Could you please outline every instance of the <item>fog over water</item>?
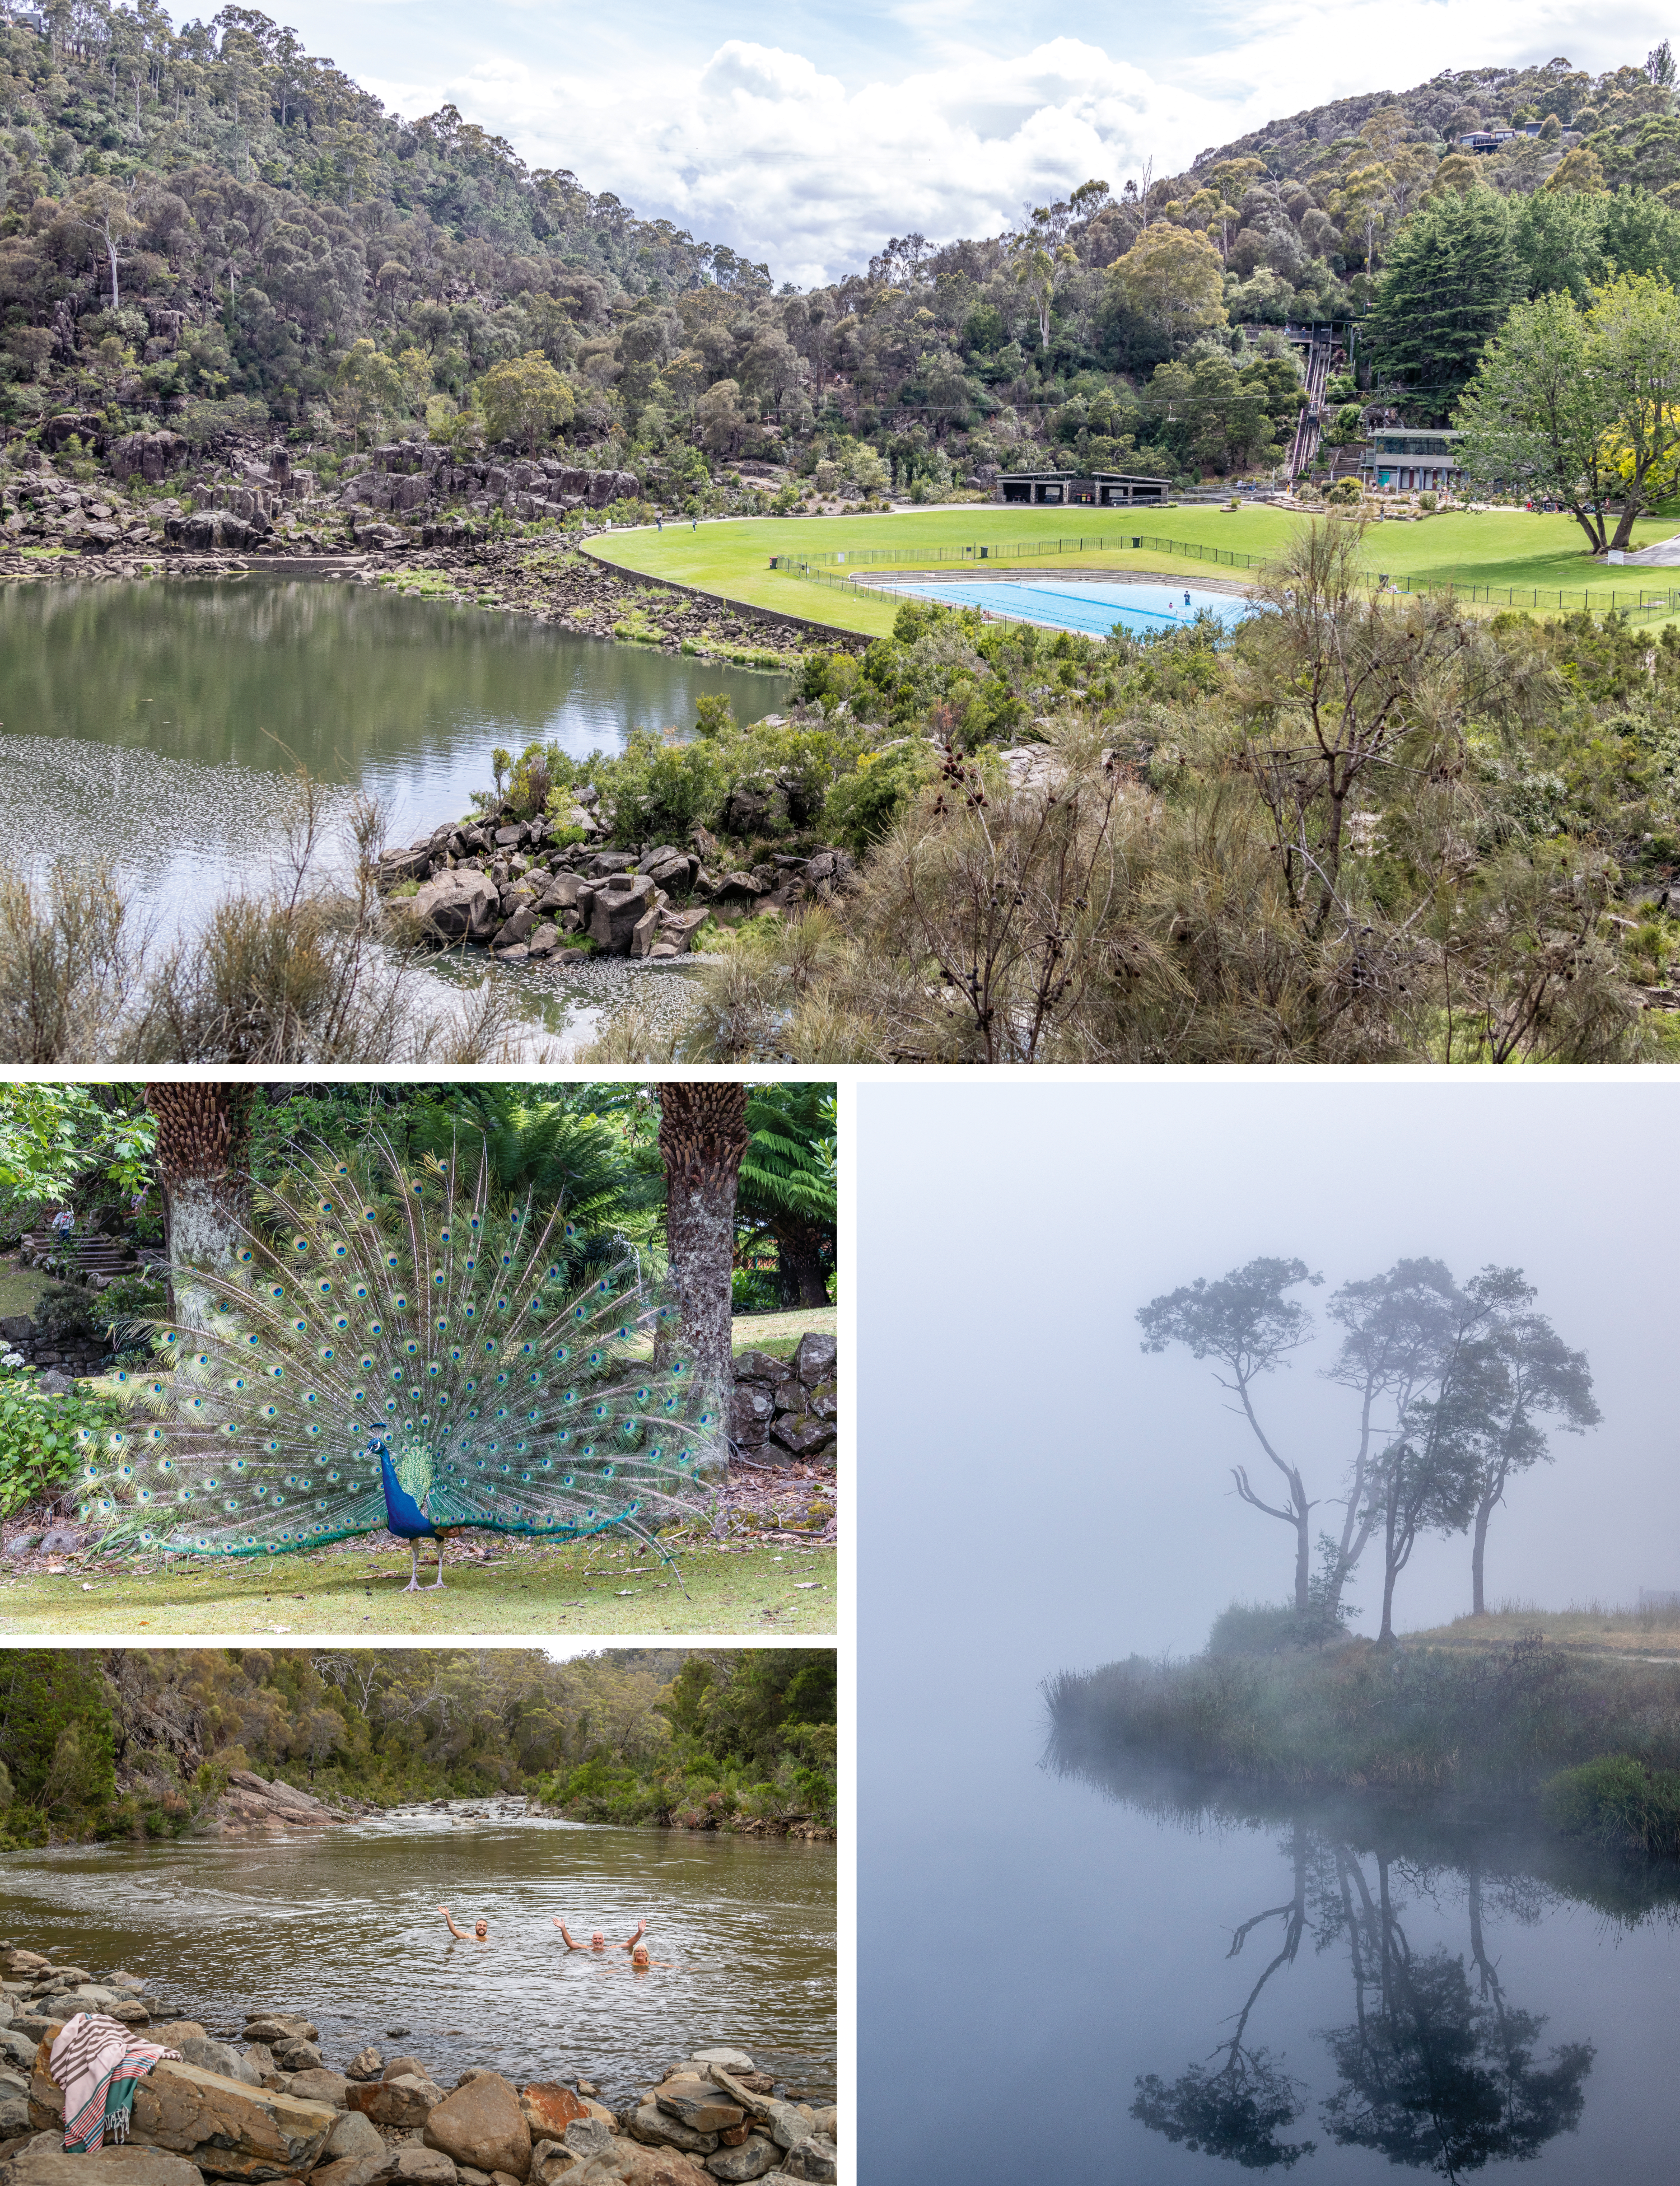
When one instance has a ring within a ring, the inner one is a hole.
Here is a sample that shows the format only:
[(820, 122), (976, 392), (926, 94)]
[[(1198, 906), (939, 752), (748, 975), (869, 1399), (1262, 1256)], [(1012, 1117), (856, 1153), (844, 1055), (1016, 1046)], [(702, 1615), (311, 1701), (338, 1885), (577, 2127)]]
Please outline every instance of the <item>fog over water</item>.
[[(1518, 2159), (1540, 2186), (1662, 2176), (1680, 2127), (1680, 2093), (1666, 2065), (1680, 1978), (1680, 1937), (1669, 1902), (1559, 1869), (1559, 1841), (1504, 1841), (1497, 1816), (1447, 1841), (1374, 1803), (1347, 1814), (1319, 1800), (1199, 1816), (1046, 1769), (1044, 1679), (1130, 1654), (1193, 1653), (1233, 1598), (1285, 1599), (1292, 1579), (1292, 1531), (1237, 1501), (1228, 1467), (1268, 1468), (1203, 1365), (1140, 1352), (1135, 1309), (1153, 1297), (1263, 1255), (1300, 1256), (1325, 1284), (1302, 1293), (1319, 1320), (1331, 1290), (1409, 1257), (1440, 1257), (1461, 1280), (1490, 1262), (1523, 1268), (1562, 1338), (1588, 1354), (1604, 1425), (1516, 1483), (1488, 1539), (1488, 1600), (1630, 1601), (1641, 1587), (1680, 1587), (1680, 1470), (1675, 1463), (1667, 1155), (1680, 1090), (1659, 1079), (1538, 1072), (1455, 1080), (1166, 1075), (1092, 1085), (1049, 1077), (860, 1087), (860, 2071), (863, 2173), (878, 2186), (1063, 2175), (1175, 2186), (1237, 2175), (1129, 2110), (1145, 2075), (1177, 2101), (1242, 2037), (1245, 2084), (1285, 2103), (1277, 2145), (1313, 2142), (1293, 2175), (1335, 2185), (1391, 2176), (1414, 2115), (1397, 2098), (1354, 2145), (1375, 2073), (1450, 2067), (1453, 2166), (1486, 2128), (1485, 2176)], [(1336, 1494), (1357, 1415), (1317, 1371), (1334, 1348), (1326, 1339), (1261, 1386), (1264, 1421), (1320, 1499)], [(1470, 1545), (1463, 1538), (1420, 1544), (1396, 1599), (1401, 1632), (1469, 1611)], [(1369, 1551), (1352, 1595), (1375, 1633), (1381, 1576)], [(1408, 1982), (1371, 1988), (1372, 1970), (1404, 1965)], [(1514, 2031), (1531, 2063), (1507, 2070)]]

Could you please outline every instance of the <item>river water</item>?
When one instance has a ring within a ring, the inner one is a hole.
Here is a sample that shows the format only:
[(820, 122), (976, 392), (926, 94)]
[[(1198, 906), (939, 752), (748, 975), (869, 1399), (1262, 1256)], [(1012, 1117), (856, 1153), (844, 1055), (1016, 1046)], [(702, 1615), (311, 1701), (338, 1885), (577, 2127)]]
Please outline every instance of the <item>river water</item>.
[(468, 809), (470, 792), (490, 787), (491, 751), (552, 739), (578, 757), (620, 749), (632, 727), (692, 729), (699, 694), (725, 692), (744, 722), (786, 702), (787, 679), (570, 634), (517, 615), (413, 599), (356, 584), (255, 575), (244, 579), (124, 585), (41, 584), (0, 587), (0, 819), (11, 861), (41, 867), (58, 855), (113, 860), (140, 900), (188, 924), (232, 884), (262, 877), (275, 855), (299, 765), (344, 794), (356, 787), (384, 800), (398, 843)]
[[(12, 1940), (92, 1971), (125, 1970), (142, 1977), (171, 2015), (197, 2017), (211, 2033), (238, 2035), (249, 2009), (294, 2009), (316, 2021), (327, 2063), (339, 2069), (364, 2045), (419, 2055), (447, 2087), (468, 2064), (487, 2063), (517, 2080), (585, 2075), (616, 2101), (698, 2048), (734, 2045), (818, 2100), (832, 2100), (835, 2085), (835, 1854), (832, 1847), (741, 1836), (466, 1816), (475, 1803), (456, 1802), (448, 1813), (410, 1809), (337, 1830), (262, 1839), (64, 1849), (8, 1854), (0, 1870), (0, 1928)], [(623, 1953), (570, 1953), (551, 1923), (558, 1915), (575, 1936), (624, 1939), (645, 1914), (654, 1968), (636, 1975)], [(463, 1929), (486, 1918), (490, 1942), (452, 1942), (436, 1908), (443, 1903)]]
[[(1680, 1998), (1680, 1869), (1602, 1862), (1491, 1823), (1450, 1829), (1390, 1808), (1325, 1802), (1267, 1807), (1045, 1753), (1042, 1705), (1004, 1712), (995, 1684), (965, 1708), (952, 1676), (921, 1757), (927, 1777), (871, 1789), (865, 1748), (860, 1882), (862, 2174), (877, 2186), (955, 2177), (980, 2186), (1034, 2177), (1187, 2186), (1257, 2170), (1357, 2186), (1406, 2171), (1454, 2180), (1517, 2164), (1539, 2186), (1588, 2186), (1673, 2178), (1680, 2088), (1672, 2059)], [(968, 1756), (948, 1744), (953, 1721)]]

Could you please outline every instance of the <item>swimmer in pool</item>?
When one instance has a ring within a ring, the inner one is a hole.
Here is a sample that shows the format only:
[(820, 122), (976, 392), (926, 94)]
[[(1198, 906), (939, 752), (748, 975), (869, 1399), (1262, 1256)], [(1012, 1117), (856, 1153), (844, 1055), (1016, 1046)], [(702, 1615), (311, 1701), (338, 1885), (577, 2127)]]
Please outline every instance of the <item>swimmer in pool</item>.
[(445, 1918), (451, 1936), (460, 1940), (475, 1940), (480, 1942), (488, 1942), (487, 1922), (482, 1919), (476, 1922), (473, 1935), (469, 1937), (467, 1931), (456, 1926), (447, 1906), (440, 1906), (438, 1909)]
[[(556, 1917), (553, 1925), (559, 1929), (567, 1948), (572, 1951), (588, 1950), (594, 1953), (602, 1953), (608, 1948), (601, 1931), (593, 1931), (589, 1943), (585, 1946), (573, 1939), (563, 1921)], [(645, 1931), (647, 1921), (643, 1918), (628, 1942), (613, 1948), (633, 1951), (641, 1947), (639, 1940)]]
[(1188, 608), (1191, 606), (1191, 597), (1187, 589), (1184, 595), (1184, 606)]

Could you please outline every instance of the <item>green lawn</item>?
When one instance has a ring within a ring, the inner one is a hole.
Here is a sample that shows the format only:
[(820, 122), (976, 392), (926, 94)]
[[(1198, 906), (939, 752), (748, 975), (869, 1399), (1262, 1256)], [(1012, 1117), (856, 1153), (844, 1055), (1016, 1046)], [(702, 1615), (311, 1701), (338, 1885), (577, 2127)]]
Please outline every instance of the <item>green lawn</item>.
[[(262, 1560), (175, 1562), (166, 1576), (70, 1566), (63, 1576), (26, 1575), (0, 1582), (0, 1634), (107, 1635), (163, 1641), (203, 1635), (395, 1636), (434, 1641), (483, 1634), (832, 1634), (837, 1628), (835, 1549), (777, 1548), (760, 1543), (739, 1550), (708, 1543), (680, 1551), (680, 1587), (668, 1567), (616, 1543), (564, 1548), (512, 1545), (486, 1564), (450, 1561), (442, 1590), (406, 1594), (409, 1552), (395, 1544)], [(435, 1563), (422, 1552), (423, 1581)]]
[[(624, 567), (747, 603), (799, 614), (870, 636), (888, 632), (898, 608), (895, 599), (875, 601), (770, 569), (773, 554), (891, 553), (886, 567), (931, 566), (932, 552), (985, 543), (1021, 547), (1021, 561), (1045, 560), (1044, 543), (1077, 536), (1113, 538), (1113, 547), (1054, 556), (1056, 569), (1111, 567), (1184, 574), (1196, 566), (1196, 556), (1117, 544), (1134, 535), (1265, 558), (1276, 553), (1304, 518), (1272, 507), (1245, 507), (1230, 513), (1212, 507), (1091, 512), (968, 505), (888, 516), (734, 520), (615, 534), (591, 543), (591, 552)], [(1612, 568), (1592, 560), (1573, 518), (1511, 511), (1484, 514), (1453, 513), (1369, 527), (1364, 549), (1370, 569), (1395, 577), (1533, 593), (1516, 603), (1541, 608), (1581, 604), (1583, 591), (1604, 606), (1631, 603), (1639, 592), (1680, 589), (1680, 570)], [(1636, 547), (1675, 535), (1680, 523), (1668, 518), (1642, 519), (1633, 529)]]
[(36, 1269), (22, 1267), (16, 1260), (0, 1260), (0, 1318), (33, 1314), (39, 1299), (51, 1286), (50, 1279)]

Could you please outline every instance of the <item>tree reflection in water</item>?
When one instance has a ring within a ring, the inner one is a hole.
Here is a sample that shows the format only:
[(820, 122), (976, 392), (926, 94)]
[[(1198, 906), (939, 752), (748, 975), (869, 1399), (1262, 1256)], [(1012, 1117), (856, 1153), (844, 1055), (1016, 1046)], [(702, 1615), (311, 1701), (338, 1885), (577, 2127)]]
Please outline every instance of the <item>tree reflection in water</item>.
[[(1052, 1736), (1045, 1765), (1169, 1823), (1282, 1824), (1279, 1848), (1291, 1876), (1287, 1898), (1257, 1912), (1235, 1929), (1227, 1959), (1252, 1959), (1257, 1948), (1270, 1952), (1210, 2054), (1170, 2080), (1154, 2071), (1137, 2076), (1130, 2116), (1170, 2143), (1251, 2169), (1286, 2171), (1332, 2146), (1373, 2150), (1394, 2164), (1456, 2182), (1495, 2161), (1530, 2160), (1581, 2122), (1595, 2047), (1584, 2039), (1542, 2044), (1548, 2020), (1508, 1997), (1487, 1931), (1496, 1921), (1534, 1926), (1569, 1903), (1588, 1903), (1621, 1925), (1675, 1917), (1680, 1881), (1668, 1863), (1615, 1864), (1555, 1841), (1519, 1845), (1500, 1832), (1346, 1801), (1303, 1811), (1293, 1802), (1218, 1794), (1140, 1768), (1132, 1758), (1074, 1748)], [(1346, 1953), (1352, 1987), (1352, 2018), (1320, 2032), (1337, 2084), (1313, 2106), (1310, 2089), (1263, 2041), (1268, 1998), (1309, 1938), (1313, 1953)], [(1466, 1948), (1414, 1948), (1407, 1925), (1414, 1910), (1437, 1925), (1442, 1914), (1464, 1921)]]

